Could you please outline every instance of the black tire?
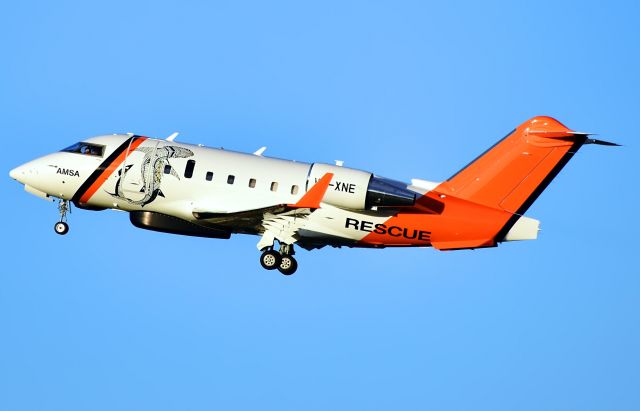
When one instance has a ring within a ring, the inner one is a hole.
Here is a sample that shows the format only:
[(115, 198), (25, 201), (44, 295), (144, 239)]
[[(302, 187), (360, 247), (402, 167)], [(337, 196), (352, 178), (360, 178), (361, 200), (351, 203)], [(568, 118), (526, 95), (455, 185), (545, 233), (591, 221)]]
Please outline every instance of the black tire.
[(68, 233), (69, 229), (69, 227), (67, 223), (63, 222), (57, 222), (54, 226), (54, 230), (57, 234), (62, 235), (64, 235)]
[(285, 255), (281, 257), (281, 261), (278, 267), (278, 269), (282, 274), (287, 275), (291, 275), (295, 273), (297, 269), (298, 265), (294, 257), (290, 255)]
[(272, 270), (276, 269), (280, 266), (281, 260), (281, 255), (277, 251), (273, 250), (268, 250), (263, 252), (260, 258), (260, 262), (263, 268), (268, 270)]

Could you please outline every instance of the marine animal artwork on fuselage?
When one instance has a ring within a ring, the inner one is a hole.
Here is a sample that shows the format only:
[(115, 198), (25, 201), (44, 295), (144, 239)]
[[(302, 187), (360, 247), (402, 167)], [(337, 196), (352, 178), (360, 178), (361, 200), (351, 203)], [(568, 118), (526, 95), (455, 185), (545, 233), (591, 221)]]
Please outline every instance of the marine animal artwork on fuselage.
[(161, 189), (162, 176), (164, 175), (165, 166), (171, 166), (168, 173), (179, 180), (180, 179), (176, 171), (169, 163), (169, 159), (176, 158), (187, 158), (195, 155), (191, 150), (176, 146), (166, 146), (158, 148), (148, 147), (139, 147), (135, 151), (146, 153), (141, 163), (140, 170), (142, 181), (142, 187), (139, 192), (145, 195), (139, 199), (135, 199), (127, 196), (123, 189), (122, 181), (130, 171), (133, 165), (127, 165), (118, 171), (118, 178), (115, 185), (115, 193), (108, 193), (114, 197), (124, 200), (133, 205), (138, 205), (142, 207), (154, 201), (158, 196), (165, 197)]

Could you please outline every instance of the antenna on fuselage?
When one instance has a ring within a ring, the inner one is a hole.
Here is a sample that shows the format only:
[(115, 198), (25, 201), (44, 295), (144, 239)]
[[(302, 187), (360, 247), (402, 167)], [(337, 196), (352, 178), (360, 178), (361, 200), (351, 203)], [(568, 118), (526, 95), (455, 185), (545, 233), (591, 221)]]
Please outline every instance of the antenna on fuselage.
[(268, 147), (264, 146), (254, 152), (253, 154), (257, 156), (262, 156), (262, 155), (267, 148)]
[(179, 134), (179, 132), (175, 132), (166, 138), (166, 141), (173, 142), (175, 139)]

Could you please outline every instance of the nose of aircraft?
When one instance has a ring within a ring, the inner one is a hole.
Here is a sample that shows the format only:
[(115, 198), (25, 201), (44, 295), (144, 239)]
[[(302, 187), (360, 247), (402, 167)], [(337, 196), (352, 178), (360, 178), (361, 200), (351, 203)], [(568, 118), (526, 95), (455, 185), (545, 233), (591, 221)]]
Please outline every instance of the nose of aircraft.
[(27, 169), (26, 164), (17, 167), (11, 170), (9, 174), (11, 178), (20, 182), (24, 184), (24, 178), (27, 173)]

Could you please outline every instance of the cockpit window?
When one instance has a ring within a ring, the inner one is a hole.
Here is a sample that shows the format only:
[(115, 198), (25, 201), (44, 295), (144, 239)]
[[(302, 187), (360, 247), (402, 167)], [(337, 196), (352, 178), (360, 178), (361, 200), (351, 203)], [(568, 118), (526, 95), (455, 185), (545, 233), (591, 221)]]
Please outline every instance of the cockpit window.
[(60, 151), (67, 152), (76, 153), (91, 156), (102, 157), (104, 153), (104, 146), (83, 142), (79, 142)]

